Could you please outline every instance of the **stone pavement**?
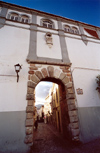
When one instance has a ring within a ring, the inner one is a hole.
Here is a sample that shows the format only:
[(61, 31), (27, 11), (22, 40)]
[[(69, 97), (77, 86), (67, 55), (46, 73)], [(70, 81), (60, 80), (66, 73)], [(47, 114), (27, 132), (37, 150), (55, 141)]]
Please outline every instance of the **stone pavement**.
[(39, 125), (37, 131), (34, 130), (34, 143), (32, 148), (31, 149), (31, 153), (100, 153), (100, 139), (94, 141), (86, 144), (82, 144), (74, 145), (76, 144), (65, 143), (64, 139), (62, 138), (56, 130), (55, 128), (48, 124), (43, 123), (39, 123)]

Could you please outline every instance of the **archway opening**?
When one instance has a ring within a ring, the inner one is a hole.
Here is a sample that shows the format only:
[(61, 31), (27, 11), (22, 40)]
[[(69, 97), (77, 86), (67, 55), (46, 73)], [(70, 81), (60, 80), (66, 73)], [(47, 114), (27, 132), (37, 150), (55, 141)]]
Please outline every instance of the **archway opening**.
[[(69, 141), (71, 138), (70, 129), (69, 131), (69, 126), (70, 122), (68, 112), (68, 107), (66, 99), (66, 90), (64, 85), (59, 79), (51, 78), (44, 78), (46, 79), (42, 79), (40, 83), (39, 82), (35, 89), (35, 107), (37, 108), (38, 116), (38, 124), (44, 123), (45, 124), (51, 125), (65, 138)], [(41, 95), (40, 96), (40, 97), (37, 96)]]
[[(75, 95), (72, 79), (71, 74), (69, 67), (70, 66), (56, 66), (40, 65), (30, 64), (30, 69), (28, 78), (27, 89), (27, 94), (26, 98), (27, 102), (26, 113), (26, 123), (25, 121), (26, 132), (25, 143), (32, 145), (33, 143), (34, 134), (33, 133), (34, 125), (34, 121), (33, 117), (35, 105), (35, 89), (39, 82), (43, 81), (47, 81), (52, 82), (58, 84), (59, 94), (59, 105), (60, 111), (58, 111), (58, 107), (53, 107), (53, 114), (55, 111), (56, 117), (57, 115), (58, 127), (58, 131), (68, 140), (79, 141), (79, 130), (78, 115), (76, 106)], [(53, 101), (55, 105), (55, 100), (53, 100)], [(55, 94), (56, 96), (56, 91)], [(55, 95), (54, 97), (56, 97)], [(57, 125), (56, 123), (55, 125)], [(52, 103), (52, 100), (51, 101)], [(56, 101), (57, 103), (57, 100)]]

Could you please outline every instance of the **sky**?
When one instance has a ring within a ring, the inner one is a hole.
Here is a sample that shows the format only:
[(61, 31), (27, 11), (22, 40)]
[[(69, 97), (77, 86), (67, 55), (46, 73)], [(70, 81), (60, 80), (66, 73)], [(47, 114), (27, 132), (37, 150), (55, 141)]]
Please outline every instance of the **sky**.
[(52, 83), (52, 82), (41, 81), (36, 87), (35, 90), (35, 95), (36, 105), (39, 104), (44, 104), (46, 96), (49, 94), (49, 91), (53, 84)]
[(71, 19), (78, 21), (79, 21), (90, 24), (96, 26), (100, 27), (100, 0), (0, 0), (2, 1), (10, 3), (15, 4), (22, 6), (27, 7), (38, 10), (49, 13), (57, 15)]

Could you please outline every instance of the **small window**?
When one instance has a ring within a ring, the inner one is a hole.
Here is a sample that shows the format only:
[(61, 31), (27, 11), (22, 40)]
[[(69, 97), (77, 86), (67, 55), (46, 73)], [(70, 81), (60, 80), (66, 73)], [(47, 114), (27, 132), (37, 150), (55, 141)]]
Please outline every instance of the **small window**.
[(72, 33), (79, 34), (79, 32), (77, 28), (76, 27), (72, 27), (71, 31), (72, 29)]
[(21, 18), (21, 22), (24, 23), (28, 23), (29, 22), (29, 18), (26, 16), (22, 16)]
[(50, 28), (52, 29), (53, 27), (53, 23), (52, 22), (48, 20), (48, 21), (43, 20), (42, 23), (43, 21), (43, 27)]
[(66, 32), (70, 32), (70, 26), (66, 25), (65, 24), (64, 31)]
[(13, 20), (18, 21), (18, 15), (13, 13), (11, 14), (10, 15), (10, 19)]

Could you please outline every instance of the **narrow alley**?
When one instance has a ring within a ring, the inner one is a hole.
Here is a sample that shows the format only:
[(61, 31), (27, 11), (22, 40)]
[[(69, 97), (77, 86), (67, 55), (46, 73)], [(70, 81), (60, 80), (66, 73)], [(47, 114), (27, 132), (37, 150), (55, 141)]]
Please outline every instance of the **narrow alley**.
[(99, 139), (89, 143), (85, 144), (74, 144), (65, 142), (65, 141), (59, 134), (57, 131), (52, 125), (43, 123), (38, 123), (38, 129), (36, 130), (34, 130), (34, 143), (32, 148), (31, 149), (31, 153), (100, 153), (100, 141)]

